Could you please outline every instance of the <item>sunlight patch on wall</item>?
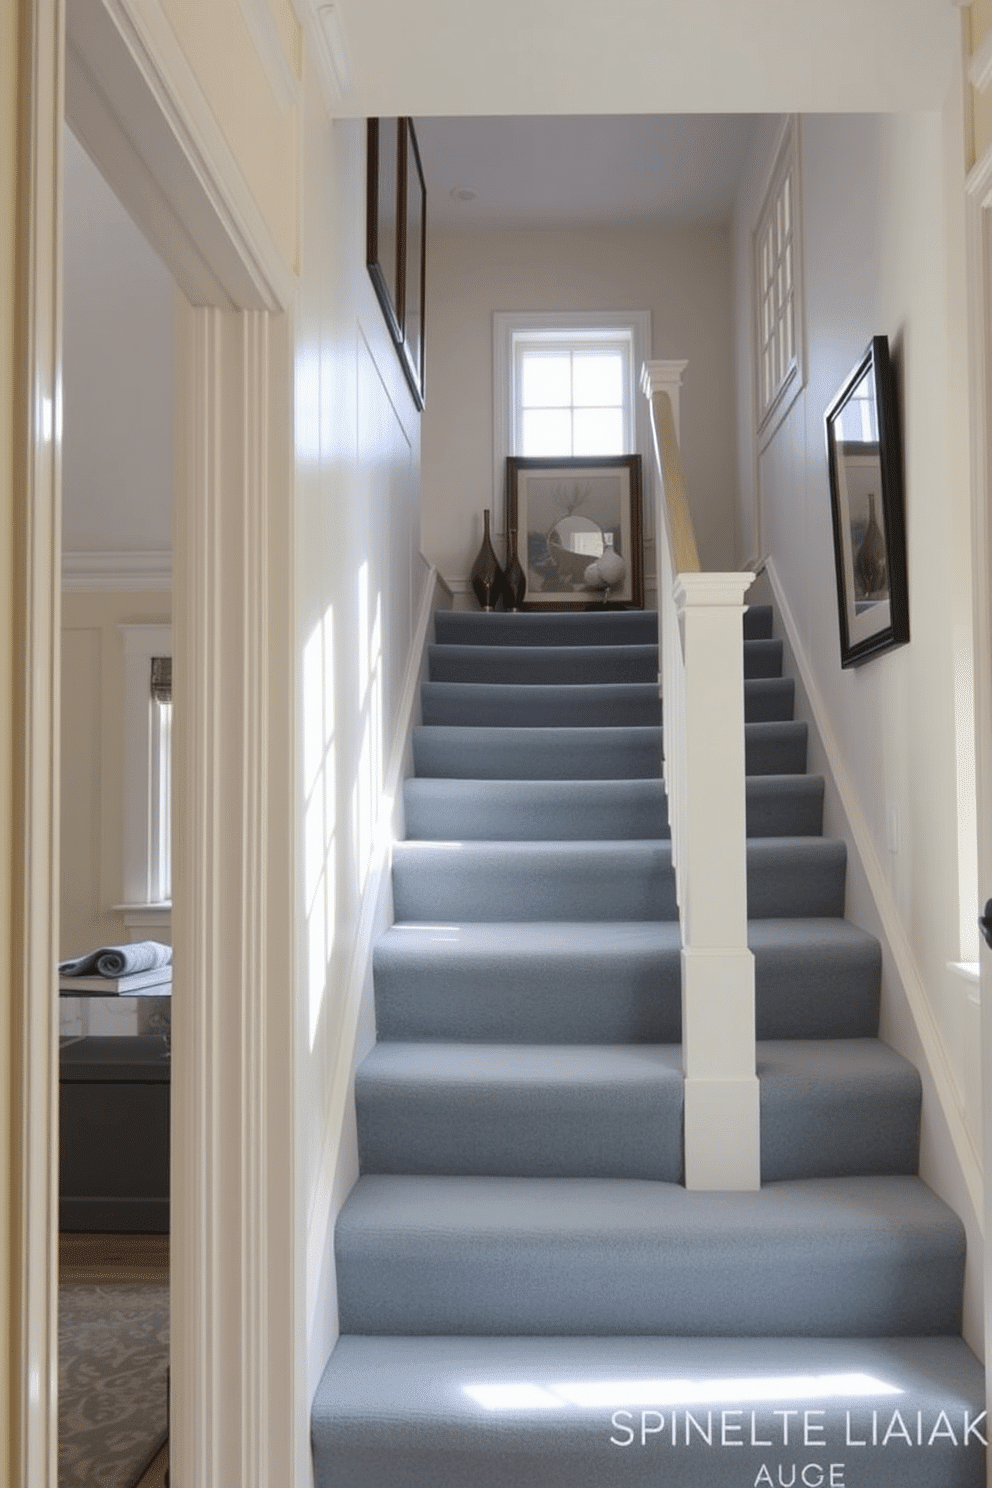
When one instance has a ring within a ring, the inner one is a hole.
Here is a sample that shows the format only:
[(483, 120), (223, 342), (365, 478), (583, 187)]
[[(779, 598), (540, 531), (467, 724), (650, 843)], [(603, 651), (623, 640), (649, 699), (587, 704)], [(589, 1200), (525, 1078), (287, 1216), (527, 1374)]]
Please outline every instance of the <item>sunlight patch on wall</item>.
[(383, 788), (382, 653), (381, 594), (371, 594), (368, 562), (362, 564), (358, 577), (359, 642), (357, 711), (363, 733), (353, 797), (353, 838), (356, 857), (356, 875), (360, 893), (364, 889), (373, 857), (378, 813)]
[(325, 994), (335, 926), (335, 727), (334, 698), (333, 611), (330, 605), (307, 639), (303, 654), (303, 671), (304, 897), (307, 945), (309, 1029), (309, 1046), (312, 1051)]

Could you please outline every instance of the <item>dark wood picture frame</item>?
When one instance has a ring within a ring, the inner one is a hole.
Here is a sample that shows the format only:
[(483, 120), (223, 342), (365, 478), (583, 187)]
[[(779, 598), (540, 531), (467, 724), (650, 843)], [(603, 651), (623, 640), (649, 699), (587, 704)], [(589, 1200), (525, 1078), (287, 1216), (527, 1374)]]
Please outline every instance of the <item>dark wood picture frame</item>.
[(370, 118), (367, 123), (367, 267), (388, 326), (394, 342), (401, 338), (400, 304), (401, 268), (401, 220), (400, 213), (402, 121), (398, 118), (386, 119)]
[(402, 119), (401, 124), (400, 210), (398, 215), (401, 225), (399, 287), (400, 291), (399, 318), (402, 329), (401, 347), (404, 370), (417, 406), (424, 407), (425, 369), (424, 302), (426, 274), (426, 188), (416, 135), (412, 119)]
[(417, 408), (423, 409), (426, 365), (425, 308), (426, 268), (426, 187), (414, 125), (410, 118), (368, 119), (367, 124), (366, 263), (380, 306)]
[[(642, 490), (640, 455), (565, 458), (507, 457), (507, 531), (518, 535), (518, 557), (527, 578), (524, 610), (576, 610), (601, 607), (643, 609)], [(565, 518), (579, 516), (587, 522), (591, 541), (596, 527), (628, 566), (622, 583), (605, 595), (583, 583), (584, 569), (594, 561), (595, 552), (571, 552), (562, 544), (558, 524)]]
[(886, 336), (875, 336), (831, 403), (824, 415), (831, 501), (838, 608), (841, 666), (847, 669), (910, 640), (901, 442), (895, 381)]

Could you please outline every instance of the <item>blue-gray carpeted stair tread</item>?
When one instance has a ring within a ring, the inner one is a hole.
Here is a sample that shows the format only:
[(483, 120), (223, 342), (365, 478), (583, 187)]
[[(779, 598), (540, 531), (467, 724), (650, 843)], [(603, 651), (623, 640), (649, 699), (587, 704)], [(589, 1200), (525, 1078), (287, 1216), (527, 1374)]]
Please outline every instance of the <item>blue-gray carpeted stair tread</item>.
[(682, 1177), (682, 1079), (680, 1046), (618, 1046), (379, 1042), (356, 1071), (356, 1101), (361, 1172), (376, 1173), (553, 1177), (625, 1177), (680, 1182)]
[(912, 1174), (918, 1171), (921, 1086), (919, 1074), (909, 1062), (878, 1039), (759, 1042), (757, 1049), (757, 1072), (760, 1080), (762, 1181), (872, 1174)]
[(528, 612), (436, 611), (434, 617), (436, 643), (441, 644), (489, 646), (579, 646), (658, 645), (658, 616), (656, 611), (632, 611), (575, 612)]
[[(398, 842), (394, 848), (392, 876), (395, 914), (399, 921), (509, 921), (542, 920), (580, 921), (673, 919), (677, 914), (670, 842), (666, 840), (465, 842)], [(842, 841), (811, 837), (750, 838), (747, 844), (747, 889), (749, 918), (842, 916), (844, 903), (846, 848)]]
[(984, 1377), (981, 1364), (960, 1338), (944, 1336), (896, 1338), (422, 1337), (345, 1335), (339, 1339), (314, 1396), (315, 1488), (660, 1488), (736, 1488), (757, 1483), (815, 1483), (830, 1484), (830, 1462), (844, 1465), (833, 1481), (849, 1488), (985, 1488)]
[[(380, 1039), (544, 1043), (677, 1043), (681, 1037), (680, 933), (674, 921), (560, 924), (555, 922), (395, 924), (378, 940), (374, 951), (376, 1019)], [(749, 943), (755, 955), (756, 1029), (761, 1040), (874, 1037), (878, 1030), (881, 952), (876, 939), (841, 919), (756, 920), (749, 924)]]
[(685, 1337), (737, 1335), (878, 1336), (942, 1334), (960, 1332), (964, 1252), (964, 1230), (957, 1216), (915, 1176), (858, 1177), (772, 1183), (755, 1193), (691, 1192), (671, 1183), (600, 1179), (367, 1176), (359, 1180), (340, 1212), (335, 1236), (341, 1331), (372, 1334), (662, 1334)]
[[(540, 686), (499, 683), (432, 681), (421, 684), (422, 724), (479, 727), (550, 727), (661, 726), (662, 710), (656, 682), (610, 682), (547, 684)], [(745, 720), (749, 722), (790, 721), (793, 713), (794, 685), (790, 678), (760, 678), (744, 682)]]
[(597, 646), (519, 646), (428, 645), (429, 680), (436, 682), (443, 681), (482, 684), (511, 684), (529, 686), (562, 684), (585, 685), (599, 683), (641, 682), (658, 686), (658, 648), (656, 643), (647, 645)]
[[(661, 730), (652, 726), (569, 728), (418, 726), (413, 730), (413, 756), (416, 776), (436, 778), (556, 779), (560, 780), (599, 779), (659, 778), (661, 773)], [(787, 725), (760, 725), (764, 728)]]
[[(404, 782), (406, 837), (423, 840), (546, 840), (664, 838), (670, 835), (666, 796), (661, 780), (549, 781), (422, 779), (411, 778)], [(815, 836), (822, 825), (823, 777), (787, 775), (749, 778), (746, 783), (747, 836)]]

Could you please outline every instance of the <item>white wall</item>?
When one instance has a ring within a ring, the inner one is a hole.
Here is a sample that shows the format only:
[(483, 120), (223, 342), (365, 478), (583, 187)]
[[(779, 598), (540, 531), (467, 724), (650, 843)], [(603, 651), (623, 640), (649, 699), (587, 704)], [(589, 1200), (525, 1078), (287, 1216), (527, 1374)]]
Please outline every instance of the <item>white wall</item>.
[(69, 129), (65, 127), (64, 280), (63, 380), (64, 384), (63, 497), (63, 547), (69, 553), (171, 550), (173, 469), (174, 281)]
[(355, 1027), (362, 998), (360, 1042), (372, 1041), (366, 960), (374, 928), (386, 913), (385, 843), (375, 820), (387, 760), (394, 745), (399, 701), (427, 571), (419, 553), (420, 420), (402, 374), (365, 267), (364, 215), (365, 129), (361, 122), (329, 122), (308, 77), (303, 145), (304, 243), (296, 333), (296, 577), (301, 710), (299, 885), (297, 1025), (299, 1194), (305, 1238), (307, 1401), (312, 1394), (337, 1332), (331, 1235), (336, 1211), (357, 1175), (350, 1082)]
[[(493, 489), (493, 382), (492, 313), (497, 310), (651, 310), (654, 357), (688, 359), (681, 401), (682, 450), (703, 562), (718, 570), (731, 562), (738, 546), (733, 529), (735, 471), (730, 233), (722, 228), (640, 228), (442, 233), (429, 236), (427, 274), (428, 398), (423, 420), (423, 551), (447, 579), (465, 580), (482, 539), (482, 509), (494, 509), (494, 526), (502, 531), (506, 492)], [(654, 574), (653, 552), (647, 552), (646, 570)]]
[[(887, 953), (883, 1032), (900, 1047), (920, 1043), (937, 1072), (949, 1061), (950, 1118), (964, 1147), (978, 1148), (981, 1094), (977, 1082), (978, 1024), (971, 988), (948, 964), (975, 957), (974, 800), (958, 803), (969, 791), (971, 620), (968, 447), (963, 315), (955, 285), (962, 281), (960, 118), (950, 106), (943, 116), (805, 116), (800, 122), (807, 351), (806, 387), (763, 453), (755, 455), (750, 360), (750, 237), (772, 161), (774, 129), (758, 133), (741, 190), (735, 235), (742, 487), (741, 529), (749, 546), (760, 518), (761, 549), (769, 555), (795, 622), (799, 660), (805, 666), (835, 769), (849, 781), (847, 823), (836, 810), (830, 826), (860, 832), (864, 849), (850, 874), (849, 913), (860, 896), (866, 915), (883, 910), (920, 1003), (911, 1018)], [(840, 669), (836, 600), (823, 412), (873, 335), (888, 335), (898, 383), (903, 442), (911, 640), (909, 644), (847, 672)], [(956, 1189), (931, 1084), (923, 1131), (923, 1169), (935, 1186)], [(865, 889), (861, 868), (877, 878), (874, 893)]]

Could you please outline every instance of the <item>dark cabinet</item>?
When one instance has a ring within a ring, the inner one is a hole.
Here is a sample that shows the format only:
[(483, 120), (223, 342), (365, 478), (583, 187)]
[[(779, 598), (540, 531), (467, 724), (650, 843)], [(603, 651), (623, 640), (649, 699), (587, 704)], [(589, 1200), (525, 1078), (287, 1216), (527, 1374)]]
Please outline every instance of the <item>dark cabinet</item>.
[(65, 1041), (60, 1049), (60, 1228), (65, 1231), (160, 1233), (169, 1230), (169, 1151), (170, 1063), (169, 1039), (156, 1034), (125, 1037), (89, 1037)]

